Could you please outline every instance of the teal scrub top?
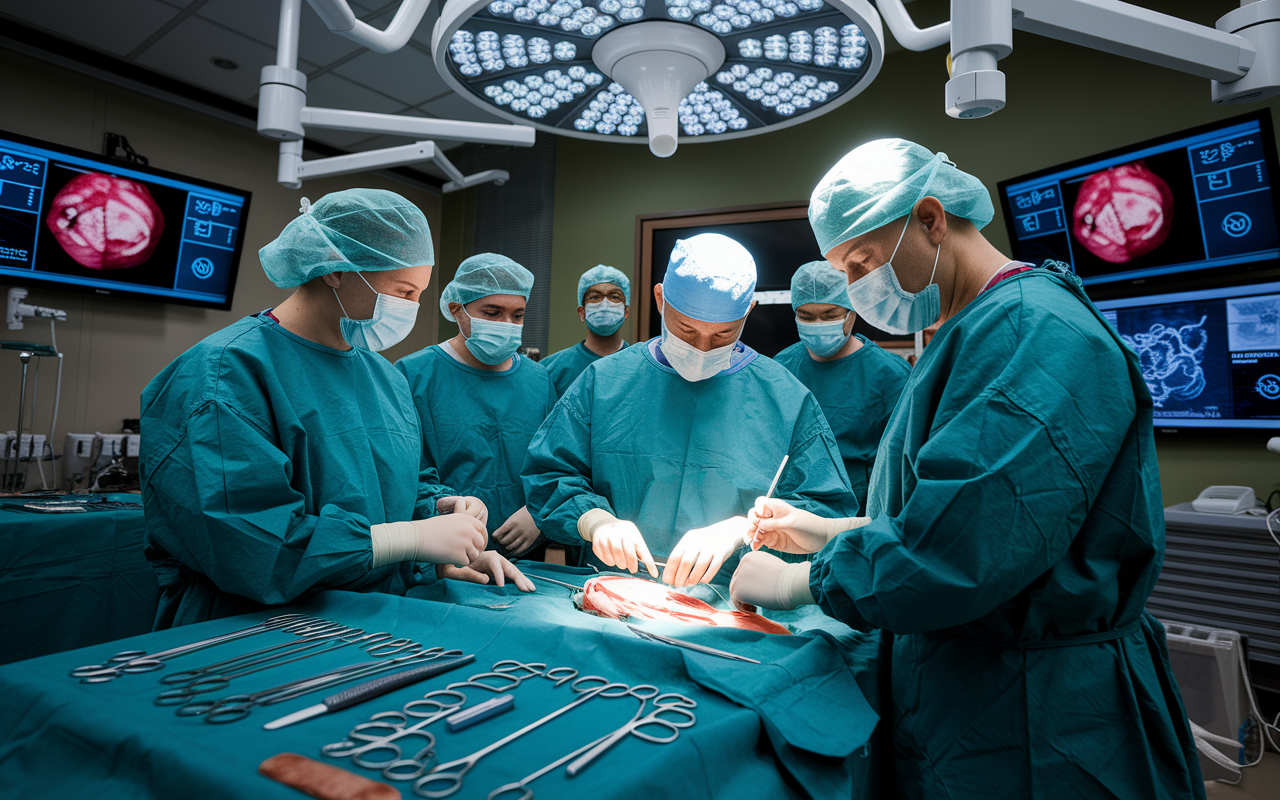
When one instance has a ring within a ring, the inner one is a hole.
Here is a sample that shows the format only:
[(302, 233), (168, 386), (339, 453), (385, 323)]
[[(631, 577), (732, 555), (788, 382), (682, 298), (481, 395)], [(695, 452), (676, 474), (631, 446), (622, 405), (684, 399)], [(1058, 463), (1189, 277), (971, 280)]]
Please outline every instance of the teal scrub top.
[[(489, 510), (489, 530), (495, 530), (526, 503), (520, 473), (530, 441), (555, 404), (557, 396), (546, 371), (538, 363), (517, 354), (510, 369), (502, 371), (484, 371), (461, 363), (437, 344), (403, 358), (394, 366), (407, 378), (422, 433), (420, 479), (428, 486), (442, 482), (458, 493), (478, 497)], [(490, 548), (506, 553), (491, 539)]]
[[(522, 474), (530, 513), (548, 538), (567, 544), (583, 544), (577, 532), (577, 518), (596, 507), (637, 524), (655, 558), (661, 561), (688, 531), (748, 513), (756, 498), (766, 493), (784, 454), (791, 456), (775, 494), (798, 506), (825, 516), (849, 516), (857, 510), (834, 438), (813, 395), (780, 365), (740, 343), (727, 370), (699, 383), (686, 381), (664, 362), (655, 339), (590, 364), (559, 402), (532, 440)], [(727, 583), (738, 560), (736, 553), (717, 573), (716, 583)], [(602, 566), (588, 548), (588, 561)]]
[(382, 355), (358, 349), (336, 350), (292, 334), (265, 313), (240, 320), (183, 353), (148, 384), (142, 395), (141, 485), (146, 521), (145, 554), (156, 570), (161, 589), (156, 628), (187, 624), (291, 602), (315, 587), (403, 594), (408, 587), (434, 579), (433, 567), (404, 563), (372, 569), (370, 525), (433, 516), (436, 500), (450, 492), (417, 482), (421, 440), (416, 413), (405, 380)]
[(905, 797), (1064, 798), (1204, 798), (1198, 760), (1177, 686), (1169, 667), (1163, 627), (1143, 609), (1161, 568), (1165, 535), (1150, 397), (1135, 355), (1087, 299), (1075, 277), (1051, 262), (991, 287), (941, 327), (915, 367), (886, 430), (868, 490), (870, 525), (842, 533), (813, 558), (810, 589), (824, 611), (860, 629), (881, 628), (893, 634), (887, 733), (896, 769), (897, 792)]
[(912, 368), (906, 360), (882, 349), (858, 333), (862, 347), (853, 353), (835, 361), (821, 362), (815, 360), (802, 342), (791, 345), (776, 355), (774, 359), (799, 379), (815, 395), (836, 439), (846, 472), (861, 509), (867, 508), (867, 488), (882, 435)]
[[(569, 387), (589, 364), (607, 356), (601, 356), (588, 348), (584, 340), (576, 345), (553, 354), (539, 362), (548, 371), (558, 397), (563, 396)], [(624, 339), (620, 352), (630, 346)]]

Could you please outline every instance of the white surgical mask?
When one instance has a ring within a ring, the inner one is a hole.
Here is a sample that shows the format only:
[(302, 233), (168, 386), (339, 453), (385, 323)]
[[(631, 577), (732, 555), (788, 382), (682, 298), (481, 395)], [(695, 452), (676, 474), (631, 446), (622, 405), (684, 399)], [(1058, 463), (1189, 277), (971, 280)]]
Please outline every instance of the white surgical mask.
[(585, 317), (588, 328), (594, 333), (601, 336), (610, 336), (620, 328), (625, 319), (625, 304), (603, 300), (603, 301), (585, 304)]
[(868, 323), (891, 334), (904, 335), (920, 331), (938, 321), (940, 317), (940, 289), (933, 281), (940, 253), (939, 246), (929, 284), (918, 293), (907, 292), (901, 286), (891, 264), (912, 220), (909, 216), (889, 261), (848, 285), (846, 291), (854, 310)]
[(339, 320), (341, 332), (345, 340), (354, 347), (376, 352), (384, 350), (404, 340), (413, 329), (420, 303), (377, 292), (360, 273), (355, 272), (377, 296), (371, 318), (364, 320), (354, 320), (348, 317), (335, 288), (334, 293), (344, 316)]
[(844, 326), (847, 319), (847, 314), (844, 319), (809, 323), (797, 320), (797, 326), (800, 337), (806, 348), (819, 358), (826, 358), (832, 356), (842, 348), (850, 337), (844, 330)]
[(663, 354), (670, 365), (681, 377), (690, 382), (697, 382), (713, 377), (730, 366), (732, 352), (738, 340), (728, 345), (704, 352), (671, 333), (665, 323), (665, 315), (662, 316), (662, 337), (660, 345)]

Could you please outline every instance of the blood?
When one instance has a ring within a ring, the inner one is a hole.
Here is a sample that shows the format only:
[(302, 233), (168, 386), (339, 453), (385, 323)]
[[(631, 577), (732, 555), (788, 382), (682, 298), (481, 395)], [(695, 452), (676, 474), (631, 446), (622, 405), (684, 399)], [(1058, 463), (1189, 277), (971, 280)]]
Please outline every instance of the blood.
[(145, 186), (133, 181), (99, 173), (84, 173), (69, 181), (55, 197), (45, 223), (65, 252), (80, 265), (88, 269), (105, 270), (135, 267), (145, 262), (155, 249), (164, 230), (163, 214)]
[(786, 628), (757, 614), (741, 611), (725, 611), (716, 609), (702, 601), (647, 580), (622, 576), (602, 576), (587, 580), (582, 599), (582, 609), (602, 616), (614, 618), (638, 618), (719, 627), (730, 627), (774, 634), (791, 634)]
[(1140, 161), (1095, 173), (1083, 182), (1073, 211), (1073, 232), (1076, 239), (1095, 255), (1111, 263), (1124, 263), (1150, 252), (1165, 241), (1171, 228), (1173, 200), (1168, 184)]

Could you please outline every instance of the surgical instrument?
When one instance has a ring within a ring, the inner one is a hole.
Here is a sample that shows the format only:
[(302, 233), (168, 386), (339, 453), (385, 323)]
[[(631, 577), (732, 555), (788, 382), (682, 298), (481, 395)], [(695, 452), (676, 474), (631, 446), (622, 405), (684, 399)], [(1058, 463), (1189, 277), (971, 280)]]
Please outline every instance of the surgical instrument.
[[(678, 739), (680, 730), (696, 724), (696, 715), (690, 710), (698, 705), (695, 701), (679, 693), (667, 693), (654, 698), (654, 709), (645, 715), (644, 710), (648, 699), (642, 699), (640, 711), (631, 721), (598, 742), (579, 758), (567, 767), (566, 774), (570, 777), (574, 777), (610, 748), (629, 735), (657, 744), (668, 744)], [(644, 727), (658, 727), (666, 730), (668, 735), (662, 736), (645, 731)], [(676, 715), (677, 719), (671, 719), (663, 714)]]
[[(782, 473), (789, 459), (789, 454), (785, 454), (777, 472), (765, 497), (766, 500), (772, 498), (774, 492), (780, 479)], [(759, 533), (759, 524), (757, 520), (751, 543), (752, 549), (757, 544)]]
[(576, 592), (582, 591), (583, 587), (530, 573), (525, 573), (528, 578), (542, 581), (566, 588)]
[[(505, 692), (517, 687), (526, 680), (533, 677), (543, 677), (553, 681), (557, 687), (577, 677), (577, 671), (568, 667), (558, 667), (547, 670), (544, 663), (525, 664), (514, 660), (504, 660), (496, 663), (491, 671), (470, 676), (467, 680), (448, 685), (447, 689), (476, 688), (499, 693)], [(497, 678), (508, 682), (505, 686), (494, 686), (484, 683), (482, 679)], [(519, 672), (523, 674), (513, 674)]]
[(485, 721), (501, 714), (514, 710), (515, 704), (515, 695), (502, 695), (465, 710), (460, 710), (446, 719), (446, 727), (451, 733), (455, 733)]
[[(350, 635), (362, 635), (363, 631), (335, 623), (321, 623), (317, 628), (295, 632), (301, 637), (298, 642), (286, 642), (239, 655), (197, 668), (168, 674), (160, 678), (160, 682), (166, 685), (189, 684), (214, 675), (271, 662), (277, 659), (314, 648), (323, 643)], [(265, 654), (283, 650), (272, 657)]]
[[(503, 795), (513, 792), (520, 792), (519, 797), (513, 800), (532, 800), (534, 794), (532, 790), (528, 788), (528, 784), (599, 745), (614, 735), (610, 733), (573, 751), (516, 782), (506, 784), (491, 791), (488, 796), (488, 800), (496, 800)], [(643, 705), (640, 712), (633, 717), (633, 721), (643, 713)]]
[(718, 649), (646, 631), (629, 624), (627, 626), (637, 635), (644, 639), (669, 645), (686, 648), (694, 651), (729, 659), (758, 664), (760, 661)]
[[(376, 714), (367, 722), (356, 725), (343, 741), (324, 745), (320, 752), (331, 758), (352, 757), (354, 764), (369, 769), (381, 769), (385, 778), (398, 781), (411, 780), (420, 776), (428, 769), (430, 757), (434, 754), (435, 736), (424, 729), (432, 724), (453, 714), (465, 705), (466, 697), (462, 692), (445, 689), (430, 692), (420, 699), (407, 703), (400, 712), (390, 711)], [(407, 737), (426, 739), (427, 743), (413, 758), (404, 758), (400, 740)], [(389, 759), (376, 761), (367, 754), (385, 749), (393, 756)], [(420, 720), (412, 725), (408, 725), (410, 718)], [(405, 767), (413, 767), (410, 771), (405, 772)]]
[(351, 707), (394, 690), (458, 668), (474, 661), (474, 655), (467, 655), (456, 659), (415, 668), (393, 675), (381, 677), (325, 698), (321, 702), (263, 725), (265, 730), (274, 730), (321, 715)]

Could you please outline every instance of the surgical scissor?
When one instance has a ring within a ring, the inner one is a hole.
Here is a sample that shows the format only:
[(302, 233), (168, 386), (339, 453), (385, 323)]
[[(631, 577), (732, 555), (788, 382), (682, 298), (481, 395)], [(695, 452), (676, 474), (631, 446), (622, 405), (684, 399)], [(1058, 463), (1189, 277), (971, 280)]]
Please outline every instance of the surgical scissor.
[[(291, 641), (266, 647), (193, 669), (171, 673), (160, 677), (160, 683), (167, 685), (190, 683), (213, 675), (269, 662), (295, 653), (311, 649), (322, 643), (352, 634), (359, 635), (364, 631), (336, 623), (318, 622), (310, 626), (290, 631), (300, 637), (297, 641)], [(268, 653), (277, 653), (273, 656), (267, 656)]]
[[(498, 693), (509, 691), (519, 686), (526, 680), (533, 677), (543, 677), (551, 681), (558, 687), (578, 677), (578, 672), (570, 667), (558, 667), (547, 670), (545, 663), (525, 663), (510, 659), (496, 662), (491, 671), (470, 676), (466, 681), (449, 684), (447, 689), (476, 688)], [(485, 683), (484, 679), (498, 679), (507, 683), (497, 686)]]
[[(574, 777), (605, 752), (629, 735), (657, 744), (666, 744), (677, 740), (681, 729), (690, 727), (696, 723), (696, 715), (690, 710), (697, 706), (697, 702), (679, 693), (666, 693), (653, 698), (654, 709), (647, 714), (643, 714), (648, 698), (642, 700), (640, 709), (635, 718), (599, 741), (565, 769), (568, 777)], [(645, 727), (655, 727), (667, 730), (666, 736), (647, 732)]]
[[(445, 689), (428, 693), (421, 699), (406, 704), (401, 711), (390, 711), (376, 714), (367, 722), (356, 725), (347, 735), (345, 740), (322, 746), (321, 751), (324, 755), (335, 758), (352, 757), (353, 764), (368, 769), (382, 770), (384, 779), (403, 781), (420, 777), (428, 768), (434, 755), (435, 736), (424, 728), (453, 714), (465, 706), (466, 696), (461, 692)], [(427, 743), (413, 757), (405, 758), (400, 740), (407, 737), (423, 738)], [(390, 758), (376, 760), (370, 755), (382, 749), (390, 754)], [(419, 719), (416, 723), (409, 725), (410, 719)]]

